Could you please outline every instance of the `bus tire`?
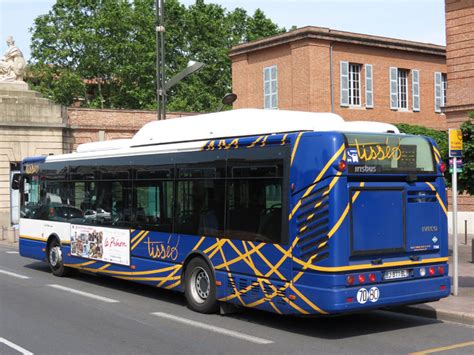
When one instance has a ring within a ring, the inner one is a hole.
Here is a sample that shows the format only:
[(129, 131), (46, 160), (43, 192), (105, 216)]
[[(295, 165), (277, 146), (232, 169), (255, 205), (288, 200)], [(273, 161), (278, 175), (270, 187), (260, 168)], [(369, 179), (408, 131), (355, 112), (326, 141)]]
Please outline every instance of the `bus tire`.
[(217, 312), (218, 308), (218, 303), (216, 297), (216, 287), (214, 275), (208, 263), (200, 257), (196, 257), (191, 260), (187, 266), (185, 272), (185, 295), (189, 308), (197, 312), (209, 314)]
[(61, 247), (60, 243), (57, 238), (53, 238), (49, 244), (49, 246), (47, 249), (47, 261), (53, 275), (60, 277), (68, 276), (70, 269), (64, 266), (62, 255)]

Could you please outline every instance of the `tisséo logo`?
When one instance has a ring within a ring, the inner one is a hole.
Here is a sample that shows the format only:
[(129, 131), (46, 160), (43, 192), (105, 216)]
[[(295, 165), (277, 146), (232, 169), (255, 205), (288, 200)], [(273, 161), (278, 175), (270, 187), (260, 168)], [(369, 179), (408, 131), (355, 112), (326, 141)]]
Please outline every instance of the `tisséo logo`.
[(380, 294), (380, 290), (376, 287), (373, 287), (368, 290), (364, 288), (359, 289), (357, 295), (357, 299), (358, 303), (363, 304), (364, 304), (368, 301), (373, 302), (377, 302), (379, 298)]

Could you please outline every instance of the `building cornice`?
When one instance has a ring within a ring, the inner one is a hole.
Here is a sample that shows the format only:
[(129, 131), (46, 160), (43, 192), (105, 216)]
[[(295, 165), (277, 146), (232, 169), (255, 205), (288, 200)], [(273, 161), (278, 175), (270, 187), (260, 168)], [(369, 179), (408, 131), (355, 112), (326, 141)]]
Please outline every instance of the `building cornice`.
[(10, 127), (20, 129), (18, 128), (50, 129), (68, 129), (72, 127), (68, 124), (64, 123), (55, 123), (29, 122), (25, 122), (18, 121), (14, 122), (0, 122), (0, 127)]
[(474, 113), (474, 103), (470, 104), (458, 105), (450, 105), (445, 107), (443, 111), (443, 112), (447, 113), (451, 113), (469, 111), (473, 111)]
[(295, 30), (266, 38), (235, 46), (230, 51), (229, 55), (231, 59), (236, 56), (298, 41), (303, 40), (317, 40), (368, 46), (380, 48), (411, 52), (414, 53), (438, 56), (446, 58), (446, 47), (444, 46), (419, 42), (369, 35), (342, 31), (334, 30), (327, 28), (309, 26)]

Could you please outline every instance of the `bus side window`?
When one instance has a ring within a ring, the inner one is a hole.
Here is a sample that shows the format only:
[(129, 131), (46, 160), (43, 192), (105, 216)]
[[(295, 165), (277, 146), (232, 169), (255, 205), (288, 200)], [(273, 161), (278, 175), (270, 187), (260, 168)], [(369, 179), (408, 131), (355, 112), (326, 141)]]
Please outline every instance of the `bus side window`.
[(177, 233), (213, 236), (222, 236), (224, 231), (225, 183), (225, 179), (197, 179), (195, 180), (182, 180), (177, 182), (177, 207), (175, 231)]
[(76, 219), (75, 223), (81, 223), (95, 225), (122, 227), (129, 228), (131, 219), (131, 182), (127, 181), (74, 181), (72, 184), (72, 192), (71, 205), (74, 210), (80, 210), (83, 215), (82, 220)]
[(30, 219), (37, 219), (38, 218), (40, 203), (40, 177), (36, 175), (24, 175), (22, 184), (21, 185), (21, 202), (20, 217)]
[(136, 229), (149, 229), (164, 232), (172, 232), (173, 183), (172, 181), (148, 180), (134, 182), (134, 201), (133, 206), (134, 214), (132, 224)]
[(79, 210), (83, 217), (82, 219), (80, 218), (74, 220), (75, 223), (95, 224), (94, 218), (94, 204), (96, 200), (96, 191), (97, 183), (93, 181), (73, 181), (71, 184), (71, 195), (70, 206), (74, 209)]
[(237, 239), (250, 240), (278, 243), (282, 240), (281, 230), (282, 216), (282, 186), (283, 180), (281, 174), (282, 168), (280, 162), (270, 162), (267, 164), (263, 163), (251, 163), (247, 166), (235, 166), (230, 168), (231, 175), (228, 179), (227, 183), (227, 203), (226, 236)]
[(68, 183), (65, 181), (58, 181), (47, 179), (41, 184), (40, 196), (41, 194), (41, 204), (39, 212), (39, 218), (44, 220), (61, 221), (68, 221), (70, 212), (68, 203), (69, 197)]

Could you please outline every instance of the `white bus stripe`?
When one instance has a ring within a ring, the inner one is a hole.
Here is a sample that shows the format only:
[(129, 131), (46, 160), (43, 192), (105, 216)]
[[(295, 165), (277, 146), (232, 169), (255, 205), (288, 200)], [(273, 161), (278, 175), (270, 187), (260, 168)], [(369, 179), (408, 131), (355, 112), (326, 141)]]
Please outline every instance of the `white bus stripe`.
[(273, 341), (253, 336), (235, 331), (230, 330), (211, 325), (206, 324), (185, 318), (183, 318), (166, 313), (160, 312), (154, 312), (153, 315), (171, 320), (199, 328), (205, 329), (213, 332), (225, 335), (247, 341), (258, 344), (269, 344), (273, 343)]
[(0, 269), (0, 273), (3, 274), (18, 278), (23, 279), (29, 279), (29, 277), (15, 273)]
[(116, 303), (120, 302), (120, 301), (105, 297), (90, 293), (63, 286), (56, 284), (50, 284), (47, 286), (54, 288), (72, 293), (95, 299), (105, 302), (110, 303)]
[(11, 342), (4, 338), (0, 337), (0, 343), (4, 343), (5, 344), (11, 348), (19, 352), (24, 355), (33, 355), (33, 353), (25, 349), (18, 345)]

